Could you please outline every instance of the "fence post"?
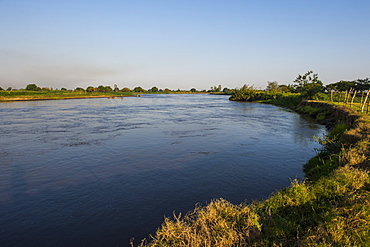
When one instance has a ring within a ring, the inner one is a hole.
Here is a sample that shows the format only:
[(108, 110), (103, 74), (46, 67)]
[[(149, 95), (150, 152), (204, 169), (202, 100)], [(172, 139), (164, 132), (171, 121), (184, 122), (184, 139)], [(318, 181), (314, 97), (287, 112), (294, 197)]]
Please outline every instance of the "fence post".
[(333, 90), (331, 90), (331, 102), (333, 102)]
[(364, 108), (366, 104), (370, 91), (369, 89), (368, 91), (365, 98), (364, 102), (361, 108), (361, 112), (365, 111), (364, 110)]
[(351, 107), (353, 103), (356, 96), (356, 93), (358, 92), (354, 91), (354, 94), (351, 101), (350, 106)]

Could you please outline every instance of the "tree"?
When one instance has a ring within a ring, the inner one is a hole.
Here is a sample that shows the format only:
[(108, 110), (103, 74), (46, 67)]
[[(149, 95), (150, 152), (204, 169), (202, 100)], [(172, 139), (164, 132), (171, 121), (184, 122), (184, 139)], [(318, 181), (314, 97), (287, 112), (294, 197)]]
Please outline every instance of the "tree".
[(138, 86), (134, 88), (134, 92), (145, 92), (145, 91), (142, 87)]
[(5, 90), (1, 87), (0, 86), (0, 91), (4, 91)]
[(268, 84), (266, 88), (266, 91), (278, 91), (279, 87), (277, 82), (275, 81), (272, 82), (268, 81), (267, 84)]
[(26, 90), (31, 91), (41, 91), (41, 88), (39, 87), (35, 84), (29, 84), (26, 86)]
[(158, 92), (159, 91), (158, 87), (154, 86), (149, 90), (152, 92)]
[(106, 86), (100, 85), (99, 87), (98, 85), (97, 91), (100, 92), (112, 92), (113, 90), (110, 86)]
[(342, 81), (341, 79), (341, 81), (334, 83), (326, 85), (326, 87), (325, 87), (327, 91), (333, 91), (331, 90), (338, 91), (345, 91), (355, 88), (356, 81)]
[(164, 90), (165, 93), (170, 93), (172, 91), (170, 89), (166, 88)]
[(12, 87), (8, 87), (7, 90), (8, 91), (12, 91)]
[(284, 85), (279, 85), (278, 87), (278, 91), (285, 93), (292, 92), (293, 90), (292, 86), (290, 85), (286, 85), (282, 84)]
[(78, 87), (73, 91), (78, 92), (85, 92), (85, 89), (81, 88), (82, 87)]
[(220, 84), (219, 86), (215, 86), (211, 87), (210, 92), (221, 92), (222, 88), (222, 87)]
[(356, 83), (355, 84), (355, 90), (360, 91), (366, 91), (370, 90), (370, 78), (366, 78), (364, 79), (357, 79)]
[(131, 91), (130, 88), (126, 87), (125, 87), (120, 90), (123, 92), (130, 92)]
[(115, 92), (119, 92), (119, 89), (117, 85), (115, 84), (114, 83), (114, 87), (113, 91)]
[(312, 99), (319, 93), (324, 91), (324, 87), (322, 82), (318, 79), (318, 74), (314, 74), (313, 71), (309, 71), (303, 75), (298, 75), (294, 81), (294, 82), (298, 84), (296, 87), (297, 92), (301, 93), (304, 98), (308, 99)]
[(225, 87), (222, 91), (224, 94), (231, 94), (232, 92), (232, 90), (228, 88)]
[(197, 91), (196, 88), (191, 88), (190, 91), (192, 92), (196, 92)]
[(94, 92), (98, 90), (92, 86), (88, 86), (86, 89), (86, 92)]

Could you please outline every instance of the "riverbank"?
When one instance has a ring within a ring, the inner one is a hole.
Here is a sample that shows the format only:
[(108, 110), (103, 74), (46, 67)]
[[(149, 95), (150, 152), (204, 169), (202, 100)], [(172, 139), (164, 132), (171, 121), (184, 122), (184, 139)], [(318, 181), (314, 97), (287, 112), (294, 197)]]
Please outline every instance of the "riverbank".
[(54, 91), (46, 91), (48, 92), (42, 91), (0, 91), (0, 102), (26, 101), (43, 100), (54, 100), (75, 99), (98, 98), (121, 97), (132, 97), (137, 96), (133, 93), (129, 92), (93, 92), (89, 93), (85, 92), (76, 92), (56, 90)]
[(67, 91), (56, 90), (52, 91), (0, 91), (0, 102), (30, 101), (41, 100), (54, 100), (77, 99), (100, 98), (108, 98), (113, 99), (129, 97), (137, 97), (143, 94), (218, 94), (224, 94), (222, 93), (218, 93), (196, 92), (186, 92), (182, 91), (178, 92), (177, 91), (171, 92), (118, 92), (81, 92)]
[(310, 159), (304, 167), (307, 179), (301, 182), (294, 180), (289, 188), (285, 188), (273, 194), (267, 200), (248, 204), (234, 205), (222, 199), (217, 199), (204, 207), (198, 207), (184, 216), (180, 215), (176, 216), (172, 219), (166, 219), (153, 238), (149, 243), (143, 242), (140, 246), (313, 246), (367, 246), (370, 241), (370, 180), (369, 176), (370, 164), (369, 156), (370, 150), (370, 121), (369, 116), (355, 112), (348, 108), (336, 106), (326, 102), (310, 101), (304, 101), (294, 107), (300, 113), (308, 115), (326, 125), (332, 130), (326, 137), (319, 137), (318, 140), (323, 146), (316, 157)]

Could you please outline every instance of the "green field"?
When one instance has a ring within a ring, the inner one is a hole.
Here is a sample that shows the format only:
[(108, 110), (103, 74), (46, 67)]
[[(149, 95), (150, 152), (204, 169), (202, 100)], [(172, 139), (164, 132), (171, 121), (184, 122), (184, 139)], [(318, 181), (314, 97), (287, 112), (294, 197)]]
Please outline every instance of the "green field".
[(56, 100), (60, 99), (83, 98), (104, 97), (125, 96), (134, 96), (138, 93), (130, 92), (84, 92), (64, 91), (60, 90), (46, 91), (34, 91), (18, 90), (13, 91), (0, 91), (0, 101), (9, 101), (32, 100), (49, 100), (51, 99)]

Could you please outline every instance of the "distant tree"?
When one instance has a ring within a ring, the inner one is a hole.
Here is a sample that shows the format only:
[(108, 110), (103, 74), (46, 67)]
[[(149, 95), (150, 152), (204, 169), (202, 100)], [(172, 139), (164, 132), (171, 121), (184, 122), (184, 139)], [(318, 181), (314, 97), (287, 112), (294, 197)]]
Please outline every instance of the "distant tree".
[(355, 90), (360, 91), (366, 91), (370, 90), (370, 78), (366, 78), (364, 79), (357, 79), (356, 83), (355, 84)]
[(166, 89), (165, 87), (164, 92), (167, 93), (171, 92), (171, 90), (167, 88)]
[(73, 90), (76, 92), (85, 92), (85, 89), (81, 88), (82, 87), (77, 87), (77, 88)]
[(105, 87), (106, 86), (100, 85), (97, 87), (97, 91), (100, 92), (105, 92)]
[(192, 92), (196, 92), (197, 91), (196, 88), (191, 88), (190, 91)]
[(278, 91), (286, 93), (290, 92), (294, 89), (289, 85), (287, 85), (281, 84), (283, 85), (278, 85)]
[(59, 90), (64, 91), (68, 91), (66, 88), (62, 88)]
[(232, 92), (232, 90), (228, 88), (225, 87), (222, 91), (224, 94), (231, 94)]
[(44, 87), (40, 90), (45, 91), (52, 91), (52, 89), (47, 87)]
[(97, 91), (100, 92), (111, 92), (114, 90), (109, 86), (105, 86), (101, 85), (97, 87)]
[(322, 82), (318, 79), (318, 74), (313, 73), (313, 71), (309, 71), (303, 75), (298, 75), (294, 81), (296, 84), (297, 82), (296, 88), (297, 92), (301, 93), (303, 97), (308, 99), (312, 99), (319, 93), (324, 91), (324, 87)]
[(115, 92), (119, 92), (119, 89), (117, 85), (115, 84), (114, 83), (114, 87), (113, 91)]
[(31, 91), (41, 91), (41, 88), (39, 87), (35, 84), (29, 84), (26, 86), (26, 90)]
[(342, 81), (341, 79), (341, 81), (334, 83), (333, 83), (326, 85), (325, 89), (328, 91), (333, 91), (331, 90), (338, 91), (346, 91), (352, 88), (353, 90), (355, 87), (356, 81)]
[(5, 90), (1, 87), (0, 86), (0, 91), (4, 91)]
[(154, 86), (149, 90), (152, 92), (158, 92), (159, 91), (158, 87)]
[(142, 87), (138, 86), (136, 87), (135, 87), (133, 91), (136, 92), (145, 92), (145, 91)]
[(278, 83), (279, 82), (274, 81), (272, 82), (268, 81), (267, 84), (268, 84), (266, 88), (266, 91), (278, 91), (279, 86)]
[(8, 87), (7, 90), (8, 91), (12, 91), (12, 87)]
[(222, 87), (220, 84), (219, 86), (215, 86), (211, 87), (210, 92), (221, 92), (222, 88)]
[(86, 88), (86, 92), (94, 92), (98, 90), (96, 88), (92, 86), (89, 86)]
[(125, 87), (120, 90), (123, 92), (130, 92), (131, 91), (130, 88), (126, 87)]

